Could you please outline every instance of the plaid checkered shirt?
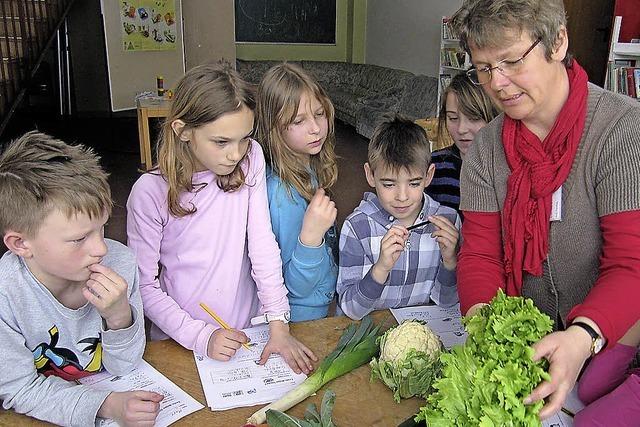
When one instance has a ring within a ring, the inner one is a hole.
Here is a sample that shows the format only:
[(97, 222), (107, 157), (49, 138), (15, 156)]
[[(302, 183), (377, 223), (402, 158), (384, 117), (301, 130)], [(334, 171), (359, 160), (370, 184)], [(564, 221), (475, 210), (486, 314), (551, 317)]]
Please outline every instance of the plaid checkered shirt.
[[(429, 304), (430, 300), (443, 307), (450, 307), (458, 302), (455, 271), (450, 271), (443, 267), (439, 246), (431, 234), (434, 230), (431, 224), (411, 231), (405, 249), (393, 267), (386, 282), (381, 285), (372, 278), (370, 270), (379, 257), (381, 241), (388, 229), (398, 221), (383, 209), (375, 193), (366, 192), (360, 204), (347, 218), (342, 227), (339, 244), (339, 268), (337, 286), (340, 307), (347, 316), (354, 319), (360, 319), (373, 310)], [(429, 216), (442, 215), (451, 221), (459, 230), (461, 224), (459, 216), (454, 209), (441, 205), (425, 194), (422, 209), (415, 223), (423, 221)]]

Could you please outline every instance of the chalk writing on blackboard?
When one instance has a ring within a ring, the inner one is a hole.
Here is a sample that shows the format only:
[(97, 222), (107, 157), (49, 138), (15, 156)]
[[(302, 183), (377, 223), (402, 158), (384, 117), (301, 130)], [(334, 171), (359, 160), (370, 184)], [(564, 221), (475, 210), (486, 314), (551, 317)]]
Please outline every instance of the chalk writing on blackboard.
[(235, 0), (235, 29), (237, 42), (260, 43), (290, 43), (313, 44), (336, 44), (336, 0)]

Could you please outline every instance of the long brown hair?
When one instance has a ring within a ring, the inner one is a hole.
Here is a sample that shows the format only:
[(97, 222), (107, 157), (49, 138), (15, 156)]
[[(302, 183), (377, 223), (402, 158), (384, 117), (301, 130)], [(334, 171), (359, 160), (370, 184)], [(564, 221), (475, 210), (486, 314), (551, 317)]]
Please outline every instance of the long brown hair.
[[(288, 191), (291, 185), (308, 201), (314, 196), (315, 188), (310, 172), (316, 176), (318, 187), (330, 190), (337, 180), (337, 162), (334, 150), (335, 145), (334, 108), (326, 93), (313, 77), (300, 67), (292, 64), (284, 63), (275, 66), (266, 72), (258, 88), (256, 139), (263, 145), (266, 158), (274, 172), (287, 186)], [(292, 123), (296, 117), (301, 98), (304, 93), (314, 95), (323, 107), (328, 121), (328, 132), (321, 151), (317, 154), (311, 156), (309, 167), (287, 146), (283, 134), (284, 130)]]
[(441, 95), (441, 102), (438, 120), (438, 141), (444, 141), (449, 136), (446, 124), (446, 102), (448, 94), (452, 93), (456, 96), (460, 112), (465, 115), (468, 119), (476, 121), (481, 119), (487, 124), (498, 115), (499, 111), (488, 95), (484, 91), (480, 86), (474, 85), (464, 73), (456, 74), (452, 79), (450, 83)]
[[(240, 110), (243, 105), (252, 110), (256, 109), (253, 88), (227, 63), (201, 65), (190, 69), (178, 82), (168, 115), (163, 124), (158, 145), (158, 170), (169, 184), (168, 197), (168, 204), (171, 215), (181, 217), (197, 212), (195, 206), (187, 208), (180, 204), (179, 197), (183, 192), (190, 192), (194, 190), (192, 177), (196, 170), (196, 163), (189, 144), (181, 140), (171, 127), (174, 120), (182, 120), (185, 124), (181, 131), (197, 128), (216, 120), (224, 114)], [(217, 184), (224, 192), (231, 192), (240, 188), (245, 182), (245, 175), (241, 165), (248, 163), (247, 152), (230, 174), (217, 177)]]

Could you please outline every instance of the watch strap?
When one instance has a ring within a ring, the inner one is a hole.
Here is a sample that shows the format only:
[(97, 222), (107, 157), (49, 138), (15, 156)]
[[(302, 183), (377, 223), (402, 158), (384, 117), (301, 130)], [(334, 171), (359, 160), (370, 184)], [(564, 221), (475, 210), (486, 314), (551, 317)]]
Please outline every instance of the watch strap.
[(254, 325), (267, 324), (272, 321), (278, 320), (288, 324), (290, 317), (290, 312), (288, 311), (280, 314), (271, 314), (265, 313), (255, 317), (251, 318), (251, 324)]
[(569, 326), (576, 326), (581, 328), (587, 332), (590, 336), (592, 340), (591, 349), (590, 349), (592, 357), (596, 354), (601, 350), (603, 346), (604, 340), (596, 331), (592, 326), (584, 322), (577, 321), (579, 322), (574, 322)]

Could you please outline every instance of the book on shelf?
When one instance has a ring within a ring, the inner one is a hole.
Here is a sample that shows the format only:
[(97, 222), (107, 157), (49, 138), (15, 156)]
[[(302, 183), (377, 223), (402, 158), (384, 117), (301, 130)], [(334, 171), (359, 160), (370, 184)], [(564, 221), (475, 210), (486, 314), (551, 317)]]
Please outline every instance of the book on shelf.
[(455, 48), (445, 48), (441, 50), (441, 60), (442, 66), (447, 67), (451, 67), (458, 68), (462, 69), (465, 65), (466, 59), (465, 52)]
[(633, 98), (640, 98), (640, 67), (628, 65), (634, 61), (614, 61), (609, 63), (608, 77), (605, 88), (611, 91), (629, 96)]
[(453, 33), (449, 24), (449, 18), (445, 16), (442, 20), (442, 39), (445, 40), (455, 39), (456, 38)]
[(634, 98), (637, 98), (635, 87), (636, 86), (634, 82), (634, 72), (635, 68), (625, 68), (626, 76), (626, 94)]
[(446, 89), (449, 85), (451, 81), (452, 77), (450, 74), (440, 74), (440, 76), (439, 76), (441, 88), (442, 90)]

